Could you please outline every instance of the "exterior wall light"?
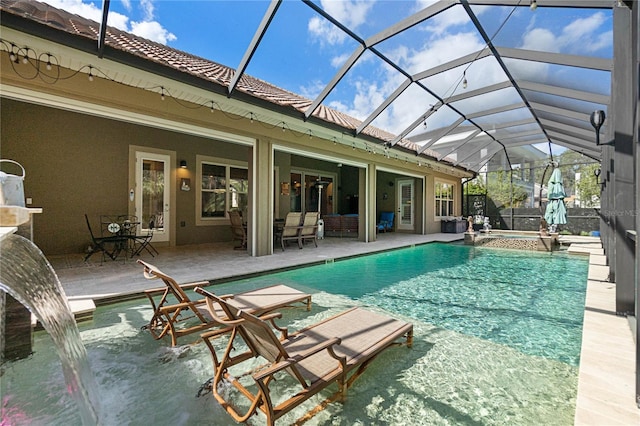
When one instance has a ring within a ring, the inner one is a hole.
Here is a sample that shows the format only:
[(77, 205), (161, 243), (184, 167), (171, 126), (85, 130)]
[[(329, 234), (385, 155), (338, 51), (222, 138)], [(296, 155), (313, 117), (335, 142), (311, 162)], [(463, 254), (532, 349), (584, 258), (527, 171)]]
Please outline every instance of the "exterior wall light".
[(601, 174), (601, 170), (599, 167), (598, 169), (594, 169), (594, 171), (593, 172), (596, 178), (596, 182), (600, 185), (602, 191), (603, 187), (604, 189), (605, 182), (601, 182), (599, 178), (599, 177)]
[(590, 114), (590, 121), (596, 132), (596, 145), (600, 145), (600, 130), (606, 118), (605, 112), (602, 110), (597, 110)]

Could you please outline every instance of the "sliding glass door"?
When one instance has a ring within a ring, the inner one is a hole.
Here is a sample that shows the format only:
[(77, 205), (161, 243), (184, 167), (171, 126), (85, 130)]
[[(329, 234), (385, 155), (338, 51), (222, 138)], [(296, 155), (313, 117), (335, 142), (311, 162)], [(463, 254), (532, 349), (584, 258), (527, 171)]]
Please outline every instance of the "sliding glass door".
[(292, 171), (290, 179), (291, 194), (290, 197), (291, 203), (290, 210), (297, 212), (313, 212), (320, 211), (322, 215), (334, 213), (334, 183), (336, 179), (335, 174), (306, 171)]

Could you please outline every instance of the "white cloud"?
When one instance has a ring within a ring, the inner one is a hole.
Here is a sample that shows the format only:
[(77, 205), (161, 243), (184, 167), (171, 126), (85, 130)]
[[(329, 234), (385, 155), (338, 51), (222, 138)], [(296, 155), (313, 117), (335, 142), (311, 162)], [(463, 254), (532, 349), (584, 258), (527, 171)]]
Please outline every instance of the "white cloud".
[(331, 64), (334, 68), (338, 68), (342, 66), (347, 60), (351, 55), (347, 53), (341, 55), (333, 57), (331, 60)]
[[(364, 0), (346, 0), (342, 1), (322, 0), (321, 5), (326, 12), (349, 28), (354, 31), (367, 21), (367, 16), (375, 2)], [(322, 44), (335, 45), (341, 44), (346, 38), (346, 34), (341, 30), (323, 18), (317, 16), (310, 19), (308, 25), (308, 30), (312, 36)]]
[(454, 34), (448, 34), (427, 40), (421, 50), (413, 51), (404, 66), (413, 74), (424, 70), (429, 69), (457, 58), (483, 49), (485, 45), (477, 35), (476, 33), (468, 32), (462, 32)]
[(602, 33), (591, 42), (588, 46), (590, 52), (595, 52), (601, 49), (608, 47), (612, 45), (613, 35), (613, 31), (611, 30), (606, 32)]
[(589, 17), (578, 19), (572, 22), (563, 28), (561, 37), (560, 38), (564, 44), (569, 44), (580, 40), (584, 37), (587, 37), (599, 28), (605, 22), (605, 15), (601, 12), (599, 12)]
[(574, 54), (585, 54), (594, 52), (612, 46), (612, 31), (609, 30), (598, 33), (608, 19), (605, 14), (601, 12), (597, 12), (587, 17), (577, 19), (564, 26), (559, 34), (554, 34), (551, 30), (535, 27), (535, 21), (530, 26), (527, 32), (523, 35), (521, 48), (534, 50), (554, 52), (564, 52)]
[(558, 52), (560, 45), (558, 42), (557, 38), (550, 30), (539, 28), (534, 28), (523, 35), (523, 41), (520, 47), (523, 49), (552, 52)]
[[(154, 5), (152, 0), (143, 0), (139, 2), (144, 18), (141, 22), (132, 22), (128, 16), (116, 12), (110, 11), (108, 17), (108, 25), (123, 31), (131, 32), (136, 35), (164, 44), (168, 42), (176, 40), (176, 36), (163, 27), (159, 22), (153, 20), (154, 12)], [(69, 12), (100, 23), (102, 19), (102, 10), (92, 3), (86, 3), (81, 0), (47, 0), (47, 3), (53, 7), (65, 10)], [(127, 11), (131, 11), (131, 4), (130, 0), (122, 0), (123, 5)]]
[(152, 0), (140, 0), (140, 9), (142, 10), (144, 17), (144, 21), (152, 21), (154, 18), (154, 5)]
[(131, 32), (138, 36), (164, 44), (177, 39), (175, 35), (171, 33), (164, 28), (156, 21), (145, 21), (141, 22), (131, 22)]
[(323, 9), (329, 14), (347, 26), (353, 29), (357, 28), (361, 25), (366, 22), (368, 13), (371, 9), (374, 3), (366, 0), (343, 0), (339, 1), (329, 0), (322, 0), (321, 3)]
[(319, 41), (322, 46), (326, 44), (331, 45), (341, 44), (346, 38), (346, 34), (329, 22), (320, 17), (314, 17), (309, 20), (308, 29), (311, 35)]
[[(94, 5), (93, 3), (85, 3), (81, 0), (47, 0), (47, 2), (51, 7), (62, 9), (74, 14), (93, 20), (100, 23), (102, 19), (102, 10)], [(126, 16), (113, 12), (109, 14), (108, 24), (113, 26), (119, 29), (126, 30), (128, 19)]]
[(428, 30), (437, 34), (443, 34), (453, 27), (467, 24), (470, 22), (470, 18), (461, 6), (455, 6), (457, 7), (452, 7), (441, 13), (429, 19)]
[[(483, 41), (476, 32), (451, 33), (435, 34), (424, 42), (423, 46), (416, 48), (404, 45), (385, 53), (388, 57), (400, 65), (412, 75), (453, 60), (461, 56), (479, 51), (486, 46)], [(350, 101), (343, 100), (333, 102), (331, 106), (356, 118), (364, 119), (394, 91), (405, 80), (405, 76), (392, 69), (381, 67), (367, 70), (369, 80), (362, 78), (353, 85), (355, 92)], [(413, 83), (381, 114), (374, 120), (373, 125), (396, 134), (402, 132), (432, 105), (437, 104), (437, 99)], [(493, 58), (489, 57), (474, 62), (466, 71), (468, 86), (467, 91), (508, 80), (506, 76), (499, 65)], [(423, 82), (443, 99), (464, 90), (460, 84), (465, 66), (460, 67), (435, 75)], [(515, 91), (501, 90), (485, 96), (468, 99), (455, 106), (463, 111), (476, 111), (519, 99)], [(428, 131), (451, 124), (459, 116), (449, 108), (443, 107), (428, 119)], [(425, 130), (420, 126), (412, 133), (418, 133)]]
[(358, 82), (356, 85), (356, 95), (353, 102), (354, 107), (353, 111), (354, 117), (363, 120), (367, 117), (368, 113), (372, 105), (378, 105), (382, 104), (387, 96), (385, 88), (379, 88), (377, 84), (369, 82)]
[(321, 93), (325, 86), (325, 84), (319, 80), (315, 80), (305, 86), (300, 86), (300, 95), (301, 95), (308, 99), (314, 99)]

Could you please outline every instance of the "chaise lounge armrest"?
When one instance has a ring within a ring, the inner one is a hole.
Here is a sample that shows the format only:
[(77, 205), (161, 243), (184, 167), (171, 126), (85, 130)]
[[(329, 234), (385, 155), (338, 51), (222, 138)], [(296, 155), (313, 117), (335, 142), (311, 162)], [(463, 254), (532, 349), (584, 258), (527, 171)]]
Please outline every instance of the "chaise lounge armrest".
[[(238, 324), (242, 323), (244, 320), (240, 319), (236, 320), (223, 320), (218, 317), (216, 320), (222, 325), (228, 326), (227, 328), (214, 330), (203, 333), (200, 335), (202, 339), (214, 339), (219, 337), (225, 334), (232, 328)], [(282, 318), (282, 314), (278, 312), (271, 312), (258, 317), (262, 320), (267, 321), (271, 324), (273, 328), (277, 329), (281, 334), (281, 339), (287, 338), (288, 334), (288, 330), (285, 326), (285, 328), (277, 326), (274, 320)]]

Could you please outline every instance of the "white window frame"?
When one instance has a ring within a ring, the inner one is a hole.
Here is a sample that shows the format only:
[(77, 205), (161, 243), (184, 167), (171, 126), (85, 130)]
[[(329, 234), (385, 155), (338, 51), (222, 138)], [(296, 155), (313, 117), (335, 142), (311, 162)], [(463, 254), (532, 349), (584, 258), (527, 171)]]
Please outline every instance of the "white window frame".
[[(440, 180), (435, 180), (434, 187), (434, 204), (435, 216), (436, 220), (453, 216), (455, 216), (456, 206), (456, 184), (452, 182), (448, 181)], [(438, 185), (448, 185), (451, 189), (451, 198), (444, 198), (438, 197)], [(438, 201), (443, 202), (444, 200), (447, 204), (447, 215), (440, 215), (441, 211), (438, 207), (439, 204)], [(448, 209), (449, 201), (451, 201), (451, 210)]]
[(196, 203), (195, 220), (196, 226), (208, 226), (224, 224), (228, 224), (228, 218), (226, 213), (220, 217), (201, 217), (202, 207), (202, 191), (203, 164), (225, 167), (225, 205), (228, 211), (231, 202), (230, 179), (230, 168), (248, 169), (248, 163), (240, 161), (215, 157), (200, 155), (196, 155), (196, 181), (192, 186), (196, 188)]

